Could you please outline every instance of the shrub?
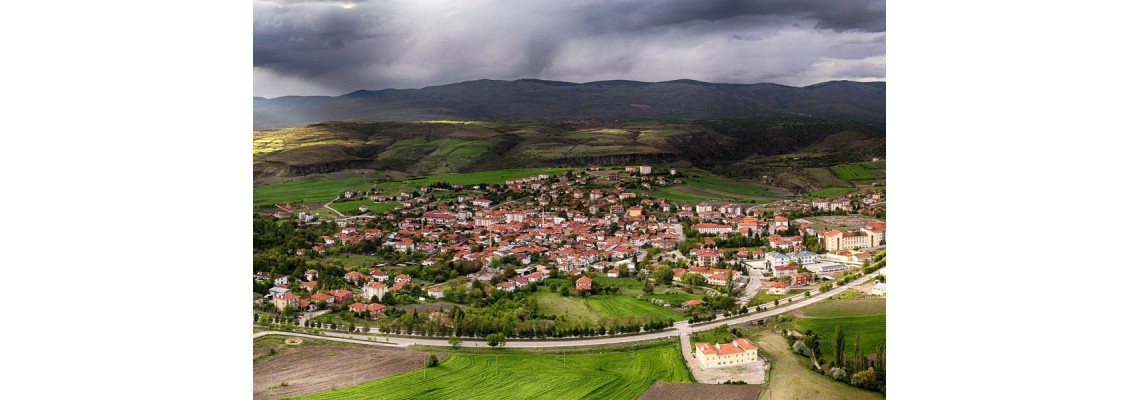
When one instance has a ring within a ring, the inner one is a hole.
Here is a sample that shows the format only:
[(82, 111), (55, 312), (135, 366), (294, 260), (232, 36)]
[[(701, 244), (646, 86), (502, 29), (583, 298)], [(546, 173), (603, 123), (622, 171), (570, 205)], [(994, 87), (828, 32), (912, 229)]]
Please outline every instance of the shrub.
[(808, 347), (803, 341), (797, 340), (792, 346), (793, 351), (804, 356), (808, 356)]
[(841, 381), (846, 381), (847, 377), (846, 371), (841, 368), (835, 367), (830, 369), (829, 376), (834, 379)]
[(428, 367), (435, 367), (439, 365), (439, 360), (436, 355), (432, 354), (429, 358)]

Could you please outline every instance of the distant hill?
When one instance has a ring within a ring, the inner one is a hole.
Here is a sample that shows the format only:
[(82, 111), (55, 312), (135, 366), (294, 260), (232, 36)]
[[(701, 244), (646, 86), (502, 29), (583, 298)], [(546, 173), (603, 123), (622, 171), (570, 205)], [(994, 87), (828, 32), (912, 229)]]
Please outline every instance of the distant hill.
[[(698, 167), (721, 170), (726, 175), (760, 175), (785, 170), (793, 162), (797, 168), (824, 167), (885, 156), (885, 130), (881, 125), (801, 117), (778, 118), (674, 119), (543, 121), (487, 121), (463, 123), (388, 122), (327, 122), (290, 128), (254, 131), (254, 175), (256, 180), (358, 169), (400, 171), (415, 175), (479, 171), (505, 168), (643, 164)], [(779, 156), (793, 154), (793, 159), (783, 161)]]
[(481, 80), (415, 89), (360, 90), (340, 96), (288, 96), (270, 99), (255, 97), (253, 101), (254, 130), (292, 127), (328, 121), (370, 121), (483, 120), (576, 119), (582, 118), (621, 119), (779, 117), (810, 117), (885, 125), (885, 82), (832, 81), (799, 88), (769, 83), (749, 84), (728, 84), (681, 80), (654, 83), (620, 80), (578, 83), (524, 79), (515, 81)]

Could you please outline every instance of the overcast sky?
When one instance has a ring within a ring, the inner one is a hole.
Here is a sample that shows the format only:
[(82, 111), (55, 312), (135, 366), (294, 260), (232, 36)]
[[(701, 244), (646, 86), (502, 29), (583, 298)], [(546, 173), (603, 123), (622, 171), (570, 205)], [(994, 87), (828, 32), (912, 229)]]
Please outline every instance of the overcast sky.
[(885, 0), (759, 0), (561, 1), (303, 0), (254, 0), (253, 43), (253, 95), (271, 98), (286, 95), (339, 95), (360, 89), (415, 88), (486, 78), (508, 80), (531, 78), (577, 82), (618, 79), (654, 82), (678, 79), (693, 79), (710, 82), (747, 83), (770, 82), (798, 86), (833, 80), (885, 80)]

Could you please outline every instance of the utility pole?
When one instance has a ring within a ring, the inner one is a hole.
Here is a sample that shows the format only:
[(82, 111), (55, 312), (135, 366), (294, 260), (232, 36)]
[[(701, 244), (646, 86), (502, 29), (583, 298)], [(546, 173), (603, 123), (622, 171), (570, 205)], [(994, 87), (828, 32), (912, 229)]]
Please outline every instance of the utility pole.
[(428, 356), (425, 354), (424, 372), (424, 374), (423, 379), (426, 380), (426, 371), (428, 364)]

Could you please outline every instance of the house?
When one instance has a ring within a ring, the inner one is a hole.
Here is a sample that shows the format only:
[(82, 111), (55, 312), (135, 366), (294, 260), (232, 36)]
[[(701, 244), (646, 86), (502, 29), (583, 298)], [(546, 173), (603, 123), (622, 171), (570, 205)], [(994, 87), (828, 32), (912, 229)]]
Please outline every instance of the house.
[(496, 285), (497, 290), (503, 290), (501, 291), (511, 292), (515, 291), (516, 287), (514, 283), (509, 281), (507, 282), (502, 282)]
[(287, 307), (299, 307), (299, 302), (300, 297), (294, 294), (290, 293), (283, 293), (285, 294), (275, 295), (273, 299), (273, 303), (279, 310), (283, 310)]
[(307, 281), (313, 281), (319, 277), (318, 271), (314, 269), (310, 269), (305, 271), (305, 277)]
[(792, 285), (800, 286), (801, 285), (806, 285), (810, 283), (810, 279), (807, 275), (800, 273), (795, 273), (791, 275)]
[(543, 281), (545, 277), (542, 273), (538, 272), (531, 273), (533, 274), (527, 275), (527, 277), (528, 281), (533, 283), (537, 282), (541, 282)]
[(773, 285), (769, 288), (768, 293), (771, 294), (788, 294), (789, 283), (782, 282), (778, 281), (773, 283)]
[(405, 274), (400, 274), (395, 277), (395, 281), (397, 284), (407, 282), (411, 282), (412, 278), (409, 275)]
[(773, 266), (773, 275), (775, 278), (779, 278), (791, 276), (793, 274), (798, 270), (798, 266), (789, 264), (790, 265)]
[(375, 319), (379, 317), (379, 315), (383, 313), (386, 307), (385, 305), (381, 304), (374, 303), (367, 306), (367, 310), (371, 318)]
[(326, 303), (334, 297), (325, 293), (317, 293), (310, 296), (310, 300), (319, 303)]
[(612, 270), (607, 271), (607, 276), (613, 278), (617, 278), (619, 275), (619, 270), (615, 269), (610, 269)]
[(344, 279), (354, 284), (355, 284), (359, 283), (362, 277), (362, 274), (356, 271), (351, 271), (345, 274)]
[(575, 281), (575, 289), (579, 291), (585, 290), (588, 291), (592, 290), (592, 279), (586, 276), (583, 276)]
[(489, 207), (492, 203), (492, 201), (487, 199), (481, 198), (472, 201), (472, 204), (479, 207)]
[(311, 292), (315, 291), (318, 285), (318, 282), (312, 281), (308, 281), (310, 282), (305, 282), (300, 284), (300, 286), (304, 289), (309, 292)]
[(352, 294), (350, 290), (339, 289), (330, 293), (333, 297), (332, 299), (335, 304), (342, 304), (346, 302), (352, 298)]
[(380, 271), (371, 271), (370, 274), (373, 280), (380, 282), (387, 282), (389, 277), (389, 276), (386, 272)]
[(872, 287), (871, 294), (877, 296), (886, 296), (886, 283), (882, 282), (876, 282)]
[(372, 282), (365, 285), (363, 289), (363, 297), (366, 301), (370, 300), (374, 296), (378, 299), (383, 299), (384, 295), (388, 292), (388, 287), (386, 284), (379, 282)]
[(707, 282), (710, 284), (723, 286), (728, 285), (729, 280), (730, 272), (726, 271), (719, 271), (713, 273), (707, 278)]
[(706, 368), (718, 368), (755, 362), (759, 360), (756, 346), (748, 338), (738, 338), (728, 343), (722, 344), (696, 343), (694, 355), (697, 360)]
[(641, 165), (643, 166), (639, 166), (638, 170), (641, 175), (650, 175), (652, 172), (652, 168), (651, 166)]
[(810, 264), (818, 262), (818, 255), (812, 252), (806, 251), (800, 251), (790, 255), (790, 257), (792, 260), (801, 264)]
[(435, 299), (442, 299), (444, 296), (444, 290), (440, 287), (433, 287), (428, 289), (428, 293), (429, 297), (431, 297)]
[(712, 248), (702, 248), (690, 250), (690, 255), (695, 256), (695, 262), (697, 266), (706, 267), (717, 263), (720, 259), (721, 253), (718, 249)]
[(289, 278), (287, 275), (277, 274), (274, 277), (274, 285), (288, 285), (289, 283)]
[(254, 274), (254, 280), (257, 282), (264, 282), (268, 280), (273, 276), (270, 272), (258, 272)]
[(792, 258), (784, 254), (777, 252), (771, 252), (765, 253), (765, 260), (770, 267), (783, 266), (788, 265), (792, 260)]

